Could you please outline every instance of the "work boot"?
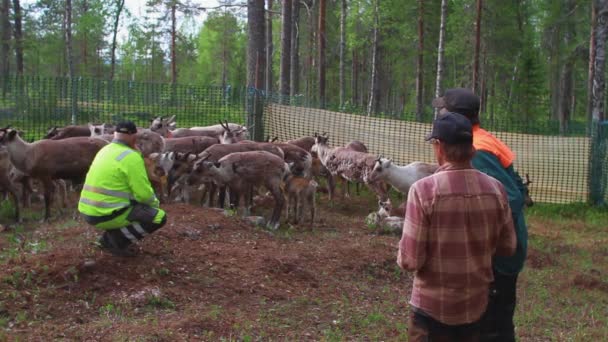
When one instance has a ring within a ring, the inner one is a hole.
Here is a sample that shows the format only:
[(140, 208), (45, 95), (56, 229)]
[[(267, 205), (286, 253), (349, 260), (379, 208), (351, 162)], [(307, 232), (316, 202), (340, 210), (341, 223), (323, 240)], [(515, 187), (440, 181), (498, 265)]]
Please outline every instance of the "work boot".
[(129, 248), (131, 245), (126, 245), (122, 247), (119, 247), (115, 240), (111, 237), (113, 236), (106, 231), (98, 241), (98, 246), (101, 250), (109, 253), (114, 256), (121, 257), (132, 257), (136, 256), (136, 252), (133, 248)]

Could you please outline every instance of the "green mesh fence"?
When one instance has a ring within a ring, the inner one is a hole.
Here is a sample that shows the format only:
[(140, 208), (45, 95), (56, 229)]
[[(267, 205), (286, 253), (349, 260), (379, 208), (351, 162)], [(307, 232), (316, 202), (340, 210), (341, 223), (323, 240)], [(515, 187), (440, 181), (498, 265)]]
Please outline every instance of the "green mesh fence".
[[(30, 141), (41, 138), (52, 126), (106, 122), (115, 123), (122, 119), (130, 119), (145, 128), (153, 117), (176, 115), (178, 128), (215, 124), (220, 120), (240, 123), (255, 124), (252, 137), (260, 141), (267, 136), (277, 137), (282, 141), (324, 132), (328, 132), (332, 146), (344, 145), (353, 140), (358, 140), (366, 144), (370, 152), (392, 158), (397, 163), (402, 165), (414, 161), (434, 162), (431, 147), (423, 141), (430, 128), (430, 117), (424, 122), (415, 122), (412, 114), (368, 116), (353, 109), (343, 111), (318, 109), (302, 96), (278, 98), (254, 89), (209, 87), (145, 83), (79, 78), (72, 81), (62, 77), (0, 76), (0, 126), (10, 125), (25, 131), (25, 137)], [(522, 176), (528, 175), (531, 181), (530, 189), (533, 200), (541, 202), (565, 203), (589, 200), (594, 203), (606, 203), (608, 199), (608, 127), (606, 123), (594, 125), (591, 137), (587, 136), (584, 125), (571, 125), (567, 135), (560, 135), (557, 122), (505, 121), (482, 117), (483, 126), (508, 144), (517, 154), (515, 167)]]
[(43, 137), (50, 127), (70, 124), (103, 123), (115, 123), (123, 119), (130, 119), (142, 127), (148, 127), (151, 119), (158, 116), (176, 115), (178, 127), (187, 127), (217, 124), (220, 119), (243, 124), (247, 119), (245, 109), (245, 93), (243, 88), (234, 88), (229, 86), (225, 88), (153, 83), (141, 83), (129, 81), (113, 81), (83, 78), (77, 78), (72, 81), (61, 77), (6, 76), (0, 78), (0, 125), (4, 126), (8, 124), (25, 131), (25, 138), (31, 141)]
[[(596, 153), (598, 160), (603, 160), (603, 168), (598, 169), (597, 163), (590, 163), (591, 148), (592, 140), (586, 135), (585, 126), (571, 126), (567, 135), (559, 135), (559, 125), (554, 122), (531, 122), (490, 120), (482, 117), (482, 127), (493, 133), (511, 147), (517, 156), (515, 168), (524, 179), (527, 174), (531, 181), (530, 188), (531, 196), (535, 201), (557, 203), (584, 202), (590, 198), (589, 187), (593, 182), (602, 183), (603, 187), (595, 186), (599, 197), (606, 198), (606, 179), (608, 172), (606, 158), (606, 128), (603, 132), (603, 145)], [(343, 146), (353, 140), (358, 140), (366, 144), (370, 153), (392, 158), (397, 164), (402, 165), (415, 161), (434, 162), (434, 157), (431, 146), (425, 142), (424, 138), (431, 130), (431, 117), (425, 122), (416, 122), (410, 119), (392, 118), (390, 114), (382, 117), (325, 110), (301, 106), (301, 100), (268, 96), (264, 111), (264, 129), (267, 135), (284, 140), (325, 132), (329, 134), (331, 146)], [(597, 173), (590, 173), (590, 167), (597, 169)], [(291, 105), (281, 104), (287, 102)]]

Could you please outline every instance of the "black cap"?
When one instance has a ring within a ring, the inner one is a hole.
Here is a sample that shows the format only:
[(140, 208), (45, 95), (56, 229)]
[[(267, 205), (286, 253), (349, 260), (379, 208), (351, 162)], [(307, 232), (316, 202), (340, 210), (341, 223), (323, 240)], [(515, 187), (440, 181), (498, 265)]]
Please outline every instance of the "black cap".
[(124, 121), (120, 122), (116, 125), (115, 132), (126, 134), (133, 134), (137, 133), (137, 128), (135, 124), (131, 121)]
[(442, 114), (435, 119), (433, 123), (432, 131), (426, 138), (425, 140), (436, 139), (448, 144), (472, 143), (473, 139), (472, 128), (472, 124), (468, 118), (460, 114), (452, 112), (447, 112), (449, 113)]
[(433, 99), (432, 106), (436, 108), (445, 108), (450, 112), (458, 113), (466, 116), (471, 119), (478, 116), (480, 105), (480, 98), (471, 91), (471, 90), (463, 88), (455, 88), (446, 90), (443, 96)]

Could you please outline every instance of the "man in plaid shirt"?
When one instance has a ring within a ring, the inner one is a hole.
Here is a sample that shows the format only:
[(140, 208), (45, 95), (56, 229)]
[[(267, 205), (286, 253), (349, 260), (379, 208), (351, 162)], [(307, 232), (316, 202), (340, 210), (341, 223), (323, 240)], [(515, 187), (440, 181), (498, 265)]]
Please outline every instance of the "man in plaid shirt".
[(426, 139), (432, 142), (435, 155), (440, 167), (434, 175), (424, 178), (413, 184), (409, 191), (403, 233), (399, 246), (397, 262), (402, 269), (416, 272), (410, 302), (412, 309), (409, 329), (410, 341), (442, 340), (451, 341), (475, 341), (479, 339), (480, 320), (488, 303), (489, 285), (493, 281), (492, 260), (493, 255), (512, 255), (516, 248), (516, 236), (506, 193), (500, 182), (474, 169), (470, 163), (475, 152), (473, 145), (472, 125), (466, 117), (460, 114), (448, 112), (434, 120), (432, 132)]

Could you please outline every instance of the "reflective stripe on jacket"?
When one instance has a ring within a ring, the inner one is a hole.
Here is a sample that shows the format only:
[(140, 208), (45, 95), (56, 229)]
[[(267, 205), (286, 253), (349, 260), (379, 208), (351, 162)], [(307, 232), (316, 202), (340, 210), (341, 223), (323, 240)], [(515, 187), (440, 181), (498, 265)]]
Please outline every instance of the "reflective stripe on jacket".
[(130, 205), (132, 201), (147, 204), (155, 208), (159, 208), (159, 202), (155, 195), (147, 175), (143, 158), (139, 152), (118, 141), (113, 141), (98, 152), (91, 165), (85, 181), (78, 206), (78, 210), (85, 215), (94, 216), (106, 216), (119, 209)]

